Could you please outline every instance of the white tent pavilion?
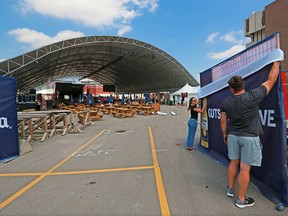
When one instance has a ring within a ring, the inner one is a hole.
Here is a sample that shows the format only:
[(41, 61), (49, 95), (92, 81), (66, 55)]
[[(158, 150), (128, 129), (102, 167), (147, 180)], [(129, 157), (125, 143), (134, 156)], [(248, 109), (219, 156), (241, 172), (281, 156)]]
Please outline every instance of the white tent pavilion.
[(187, 97), (184, 98), (183, 105), (187, 105), (188, 102), (191, 97), (197, 97), (197, 93), (200, 88), (200, 86), (196, 86), (194, 87), (190, 86), (187, 82), (187, 84), (178, 90), (172, 93), (170, 93), (170, 100), (172, 100), (173, 101), (175, 105), (180, 104), (181, 104), (182, 96), (181, 98), (182, 93), (187, 93)]

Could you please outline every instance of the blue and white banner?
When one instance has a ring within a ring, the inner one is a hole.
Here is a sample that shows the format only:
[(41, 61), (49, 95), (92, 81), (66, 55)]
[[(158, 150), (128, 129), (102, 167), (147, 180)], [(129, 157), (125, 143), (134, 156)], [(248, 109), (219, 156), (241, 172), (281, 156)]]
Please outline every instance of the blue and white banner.
[(0, 162), (5, 162), (10, 160), (18, 156), (19, 156), (19, 151), (18, 130), (17, 110), (16, 99), (16, 79), (14, 78), (4, 77), (0, 76)]
[[(286, 126), (286, 120), (281, 76), (280, 76), (267, 97), (261, 102), (259, 114), (264, 132), (260, 137), (263, 147), (263, 158), (261, 167), (252, 167), (251, 174), (251, 179), (261, 192), (271, 200), (275, 202), (282, 202), (288, 205), (288, 187), (287, 164), (287, 149)], [(215, 81), (212, 81), (211, 74), (213, 70), (209, 69), (201, 74), (201, 89), (198, 93), (199, 98), (205, 98), (207, 105), (206, 113), (202, 115), (201, 132), (201, 150), (227, 165), (229, 164), (227, 145), (224, 144), (223, 137), (220, 125), (220, 104), (226, 98), (232, 95), (227, 83), (230, 78), (235, 75), (240, 75), (244, 78), (245, 82), (246, 91), (259, 87), (262, 83), (266, 81), (269, 73), (272, 66), (272, 62), (281, 60), (285, 57), (280, 49), (276, 49), (262, 58), (258, 59), (250, 64)]]

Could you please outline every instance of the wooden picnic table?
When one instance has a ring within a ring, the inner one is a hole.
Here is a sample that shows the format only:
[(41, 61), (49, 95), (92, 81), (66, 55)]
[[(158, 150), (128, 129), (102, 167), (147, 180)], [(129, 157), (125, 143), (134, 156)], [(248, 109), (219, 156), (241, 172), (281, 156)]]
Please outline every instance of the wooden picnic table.
[(145, 116), (147, 116), (151, 113), (152, 114), (154, 114), (154, 108), (149, 106), (140, 106), (138, 107), (137, 108), (137, 112), (136, 110), (137, 114), (138, 114), (142, 112), (143, 112)]
[(112, 112), (116, 111), (117, 107), (111, 106), (107, 106), (106, 108), (105, 106), (106, 113), (111, 114), (112, 114)]
[(88, 109), (86, 110), (84, 110), (75, 112), (75, 122), (73, 122), (72, 127), (72, 129), (68, 132), (78, 132), (82, 133), (85, 132), (81, 130), (79, 126), (79, 124), (83, 125), (84, 126), (92, 124), (94, 125), (93, 121), (92, 123), (91, 121), (90, 114), (90, 110)]
[(94, 106), (93, 109), (94, 110), (96, 111), (105, 113), (106, 109), (106, 107), (102, 104), (100, 105), (98, 104)]
[(124, 107), (122, 106), (124, 105), (120, 104), (115, 103), (114, 105), (113, 103), (113, 106), (119, 108)]
[(90, 110), (90, 119), (93, 120), (97, 120), (101, 121), (103, 117), (103, 115), (98, 113), (98, 111), (94, 110)]
[(127, 117), (132, 117), (130, 118), (134, 117), (135, 111), (134, 113), (131, 109), (125, 108), (117, 108), (116, 110), (112, 112), (113, 116), (120, 116), (120, 118)]
[(136, 105), (128, 104), (126, 105), (122, 108), (127, 108), (131, 110), (137, 111), (137, 109), (139, 106), (140, 105)]

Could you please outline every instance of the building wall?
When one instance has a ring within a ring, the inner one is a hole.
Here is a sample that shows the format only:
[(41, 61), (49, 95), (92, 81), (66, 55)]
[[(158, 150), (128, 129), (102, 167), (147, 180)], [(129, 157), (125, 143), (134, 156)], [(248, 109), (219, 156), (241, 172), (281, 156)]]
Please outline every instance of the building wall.
[(248, 44), (247, 47), (248, 47), (251, 45), (260, 41), (266, 37), (265, 34), (265, 22), (263, 22), (264, 18), (263, 17), (265, 13), (265, 11), (263, 10), (253, 14), (245, 20), (244, 26), (245, 32), (245, 36), (250, 37), (252, 41), (251, 40), (251, 44)]
[(288, 71), (288, 0), (276, 0), (276, 1), (270, 4), (265, 7), (265, 31), (266, 36), (268, 36), (276, 32), (280, 32), (280, 46), (283, 51), (285, 56), (284, 57), (285, 59), (283, 63), (282, 61), (282, 69), (286, 71)]

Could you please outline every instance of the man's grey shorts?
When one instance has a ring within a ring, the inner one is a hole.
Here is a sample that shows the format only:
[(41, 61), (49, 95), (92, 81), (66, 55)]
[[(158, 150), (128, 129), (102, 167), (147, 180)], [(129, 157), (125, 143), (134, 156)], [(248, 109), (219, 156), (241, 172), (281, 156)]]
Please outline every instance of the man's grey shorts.
[(263, 148), (261, 141), (259, 137), (249, 137), (237, 136), (229, 134), (228, 137), (227, 143), (228, 147), (228, 156), (230, 160), (235, 160), (240, 159), (240, 161), (246, 164), (248, 164), (252, 166), (261, 166), (262, 156), (262, 146)]

